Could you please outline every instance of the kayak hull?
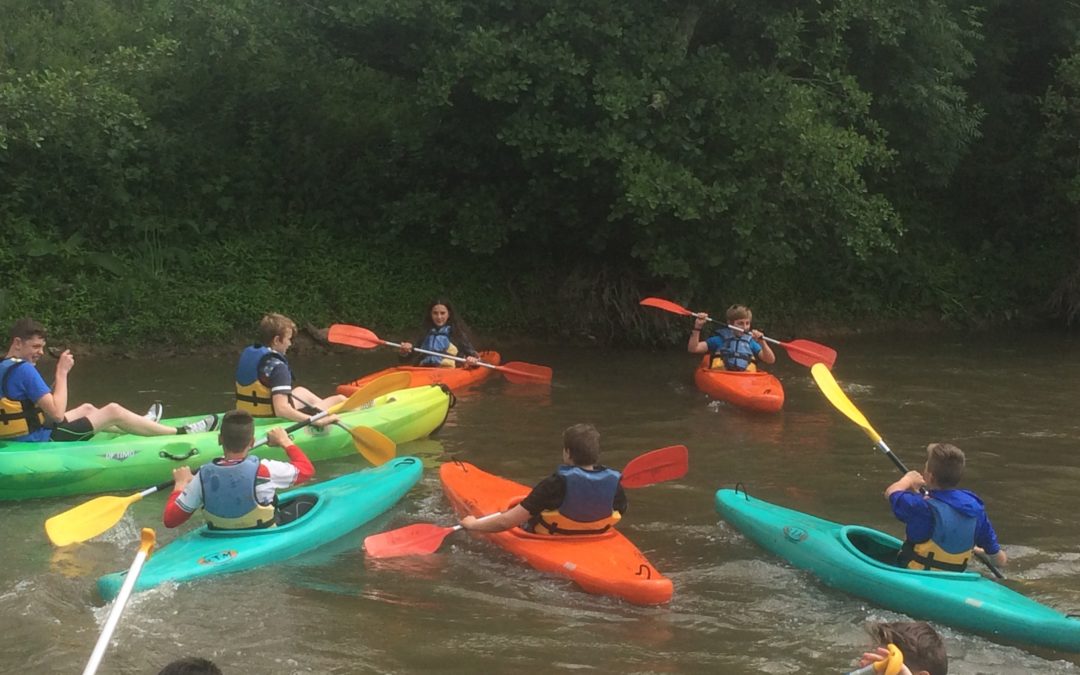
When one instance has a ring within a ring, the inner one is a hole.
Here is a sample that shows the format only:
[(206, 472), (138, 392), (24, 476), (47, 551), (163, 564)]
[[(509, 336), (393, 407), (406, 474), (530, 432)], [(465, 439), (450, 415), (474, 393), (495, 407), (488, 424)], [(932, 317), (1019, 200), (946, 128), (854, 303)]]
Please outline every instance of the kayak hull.
[(929, 620), (1011, 642), (1043, 646), (1073, 652), (1080, 652), (1080, 622), (975, 572), (947, 572), (908, 570), (891, 564), (902, 543), (893, 536), (866, 527), (842, 525), (750, 497), (743, 492), (726, 489), (716, 492), (716, 507), (721, 516), (754, 542), (798, 567), (815, 573), (826, 585), (869, 600), (883, 607), (923, 620)]
[[(503, 532), (474, 535), (500, 546), (538, 570), (569, 578), (589, 593), (614, 596), (638, 605), (654, 605), (668, 602), (674, 593), (671, 580), (662, 575), (628, 539), (615, 529), (599, 535), (550, 536), (533, 534), (516, 527)], [(495, 476), (466, 463), (452, 462), (440, 466), (440, 478), (446, 495), (459, 515), (481, 516), (507, 509), (529, 493), (528, 486)]]
[[(413, 387), (425, 385), (444, 384), (454, 391), (479, 383), (489, 377), (494, 370), (485, 367), (471, 368), (452, 368), (408, 366), (398, 366), (385, 369), (365, 376), (346, 384), (339, 385), (336, 390), (338, 394), (349, 396), (360, 387), (384, 375), (402, 372), (408, 373), (412, 378), (409, 386)], [(493, 365), (501, 365), (501, 356), (497, 351), (479, 352), (480, 360)]]
[[(281, 494), (282, 504), (292, 499), (316, 499), (311, 509), (295, 521), (272, 528), (234, 531), (211, 531), (205, 525), (185, 534), (154, 553), (146, 562), (135, 584), (134, 591), (145, 590), (166, 582), (181, 582), (241, 571), (291, 558), (339, 538), (386, 511), (402, 498), (422, 476), (422, 462), (414, 457), (400, 457), (378, 467), (344, 475), (325, 482), (302, 486)], [(108, 602), (118, 594), (128, 572), (124, 571), (102, 576), (98, 581), (99, 594)]]
[[(86, 442), (0, 443), (0, 501), (88, 494), (126, 490), (139, 490), (170, 479), (174, 468), (184, 465), (195, 468), (221, 455), (217, 431), (177, 436), (140, 437), (134, 435), (101, 433)], [(451, 398), (441, 387), (420, 387), (396, 391), (375, 399), (371, 406), (340, 414), (343, 423), (350, 426), (367, 426), (382, 432), (399, 444), (427, 436), (445, 421)], [(293, 440), (313, 462), (357, 453), (348, 432), (335, 424), (320, 428), (309, 426), (292, 433)], [(293, 423), (276, 417), (256, 420), (256, 436), (260, 437), (271, 427)], [(259, 457), (286, 460), (283, 449), (264, 446), (255, 451)]]
[(698, 389), (713, 398), (750, 411), (765, 413), (775, 413), (781, 410), (785, 400), (783, 387), (778, 379), (771, 374), (763, 371), (751, 372), (741, 372), (707, 368), (708, 358), (707, 355), (695, 372), (695, 383)]

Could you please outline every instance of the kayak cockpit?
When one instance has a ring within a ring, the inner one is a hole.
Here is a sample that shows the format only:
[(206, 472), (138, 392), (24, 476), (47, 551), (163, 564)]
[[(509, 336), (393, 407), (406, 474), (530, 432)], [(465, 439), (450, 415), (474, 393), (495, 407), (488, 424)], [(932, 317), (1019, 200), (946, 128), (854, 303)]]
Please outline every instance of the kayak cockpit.
[(902, 542), (895, 537), (870, 528), (859, 526), (841, 526), (838, 536), (841, 543), (845, 548), (866, 563), (898, 573), (941, 576), (956, 580), (977, 580), (983, 577), (979, 574), (971, 571), (959, 572), (913, 570), (897, 565), (897, 558)]
[(284, 529), (293, 529), (301, 526), (308, 521), (320, 510), (323, 503), (317, 494), (311, 493), (297, 493), (280, 502), (275, 509), (276, 526), (272, 527), (244, 529), (211, 529), (206, 526), (201, 534), (208, 537), (223, 537), (230, 538), (240, 536), (248, 536), (279, 533)]

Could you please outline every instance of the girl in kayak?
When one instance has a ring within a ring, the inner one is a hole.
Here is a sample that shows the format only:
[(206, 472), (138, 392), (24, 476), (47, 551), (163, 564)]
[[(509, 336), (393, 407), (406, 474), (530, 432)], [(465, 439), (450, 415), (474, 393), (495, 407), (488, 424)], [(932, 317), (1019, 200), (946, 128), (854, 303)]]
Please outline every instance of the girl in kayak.
[(719, 329), (705, 341), (700, 341), (700, 333), (709, 316), (704, 313), (696, 313), (694, 325), (688, 340), (688, 352), (696, 354), (710, 353), (710, 367), (716, 369), (722, 368), (733, 371), (756, 371), (755, 362), (759, 360), (772, 365), (775, 361), (775, 355), (759, 330), (751, 329), (752, 311), (744, 305), (732, 305), (726, 312), (726, 323), (738, 330), (725, 326)]
[[(258, 330), (259, 343), (247, 347), (240, 356), (235, 375), (235, 393), (237, 409), (246, 411), (255, 417), (279, 417), (298, 422), (307, 420), (310, 416), (345, 400), (345, 396), (335, 395), (325, 398), (319, 397), (305, 387), (294, 386), (293, 374), (285, 356), (296, 334), (296, 325), (291, 319), (281, 314), (271, 313), (261, 319)], [(329, 415), (313, 422), (314, 426), (322, 427), (339, 421), (337, 415)]]
[[(965, 455), (958, 447), (945, 443), (933, 443), (927, 446), (927, 459), (923, 474), (912, 470), (886, 488), (885, 496), (890, 502), (894, 515), (906, 525), (906, 538), (899, 555), (899, 563), (911, 569), (927, 570), (964, 571), (973, 551), (986, 552), (999, 567), (1006, 564), (1007, 556), (998, 543), (995, 531), (985, 512), (982, 501), (973, 492), (956, 488), (961, 479), (965, 464)], [(928, 489), (924, 495), (920, 491), (924, 486)]]
[[(417, 340), (415, 345), (422, 349), (443, 353), (453, 356), (463, 356), (466, 360), (463, 366), (467, 368), (476, 368), (479, 355), (472, 345), (468, 333), (468, 328), (453, 310), (451, 305), (447, 300), (437, 299), (430, 304), (423, 320), (424, 332)], [(427, 367), (455, 367), (459, 362), (430, 355), (414, 354), (410, 360), (416, 365)], [(411, 342), (402, 342), (400, 348), (400, 353), (403, 358), (409, 358), (415, 344)]]
[(302, 450), (291, 442), (284, 428), (276, 427), (267, 432), (268, 446), (284, 448), (290, 462), (262, 459), (249, 453), (255, 441), (253, 416), (244, 411), (230, 411), (223, 417), (219, 439), (225, 455), (201, 467), (196, 481), (189, 467), (181, 466), (173, 470), (175, 485), (165, 507), (163, 518), (164, 525), (170, 528), (179, 527), (201, 506), (208, 525), (213, 529), (245, 529), (269, 527), (277, 524), (274, 502), (276, 491), (306, 482), (314, 475), (314, 467)]
[(53, 388), (47, 385), (35, 367), (44, 352), (47, 334), (43, 325), (29, 317), (15, 321), (10, 333), (11, 343), (4, 359), (0, 361), (0, 440), (21, 442), (70, 441), (87, 441), (99, 431), (112, 430), (142, 436), (159, 436), (211, 431), (217, 426), (217, 415), (210, 415), (187, 426), (173, 427), (158, 423), (163, 409), (157, 402), (144, 417), (114, 402), (101, 407), (87, 403), (68, 409), (68, 376), (76, 361), (69, 350), (64, 350), (58, 357)]
[(859, 663), (860, 669), (854, 673), (863, 673), (863, 669), (873, 664), (889, 660), (890, 656), (887, 645), (896, 645), (904, 659), (898, 675), (948, 675), (948, 659), (943, 639), (928, 623), (921, 621), (916, 622), (874, 622), (866, 627), (874, 642), (875, 649), (862, 655)]
[(520, 525), (525, 529), (540, 534), (563, 535), (599, 534), (615, 525), (627, 509), (628, 503), (620, 482), (621, 476), (619, 472), (599, 464), (600, 446), (598, 432), (592, 424), (578, 424), (565, 429), (563, 436), (562, 465), (550, 476), (539, 482), (522, 501), (509, 510), (492, 517), (477, 518), (471, 515), (465, 517), (459, 522), (464, 529), (486, 532), (498, 532)]

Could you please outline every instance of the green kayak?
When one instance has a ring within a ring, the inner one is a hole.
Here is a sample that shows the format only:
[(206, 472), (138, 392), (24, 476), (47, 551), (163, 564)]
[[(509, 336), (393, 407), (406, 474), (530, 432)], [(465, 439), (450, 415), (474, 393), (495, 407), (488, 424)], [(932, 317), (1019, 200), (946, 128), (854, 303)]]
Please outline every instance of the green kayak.
[[(124, 434), (101, 433), (86, 442), (0, 443), (0, 501), (87, 494), (140, 489), (171, 479), (173, 469), (182, 465), (196, 468), (221, 454), (215, 431), (179, 436), (142, 437)], [(400, 390), (377, 398), (367, 407), (340, 414), (341, 421), (347, 426), (366, 426), (378, 430), (399, 444), (425, 437), (443, 424), (450, 404), (450, 394), (436, 385)], [(323, 428), (309, 426), (294, 433), (292, 439), (314, 461), (356, 454), (350, 435), (342, 427), (330, 425)], [(274, 418), (257, 419), (256, 437), (261, 437), (271, 426), (285, 426), (292, 422)], [(260, 457), (287, 460), (281, 448), (261, 447), (257, 453)], [(177, 425), (202, 416), (162, 421), (170, 425)]]
[[(183, 535), (153, 554), (143, 566), (133, 590), (145, 590), (166, 582), (182, 582), (213, 575), (237, 572), (288, 559), (339, 538), (386, 511), (402, 498), (422, 476), (422, 462), (414, 457), (401, 457), (378, 467), (344, 475), (325, 482), (300, 487), (280, 494), (279, 512), (288, 512), (300, 505), (302, 514), (294, 520), (271, 528), (229, 531), (208, 529), (205, 525)], [(110, 600), (118, 594), (127, 571), (103, 575), (98, 581), (99, 592), (103, 599)]]
[(909, 570), (893, 565), (902, 542), (894, 537), (870, 528), (838, 524), (750, 497), (740, 490), (722, 489), (716, 493), (716, 507), (721, 516), (753, 541), (796, 566), (813, 572), (827, 585), (867, 599), (883, 607), (923, 620), (930, 620), (1011, 642), (1043, 646), (1071, 652), (1080, 652), (1080, 619), (1068, 616), (1016, 592), (975, 572), (946, 572)]

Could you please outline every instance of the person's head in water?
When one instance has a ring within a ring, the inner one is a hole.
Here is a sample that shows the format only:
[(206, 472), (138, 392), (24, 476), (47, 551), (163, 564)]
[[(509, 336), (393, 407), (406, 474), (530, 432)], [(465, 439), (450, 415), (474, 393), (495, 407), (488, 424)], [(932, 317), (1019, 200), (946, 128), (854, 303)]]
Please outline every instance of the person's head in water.
[(196, 657), (184, 657), (175, 660), (168, 664), (161, 670), (159, 671), (158, 675), (223, 675), (221, 670), (211, 661), (204, 658)]
[(219, 433), (219, 443), (227, 454), (241, 454), (250, 449), (254, 443), (254, 419), (249, 412), (242, 410), (231, 410), (224, 415), (221, 421)]

